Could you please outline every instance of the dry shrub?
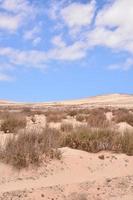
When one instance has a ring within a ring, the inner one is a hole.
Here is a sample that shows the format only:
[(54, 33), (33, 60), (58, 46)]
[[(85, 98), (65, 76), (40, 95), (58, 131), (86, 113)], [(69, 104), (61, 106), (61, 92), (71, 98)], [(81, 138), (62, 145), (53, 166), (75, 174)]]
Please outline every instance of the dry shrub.
[(23, 115), (19, 113), (8, 113), (4, 116), (3, 121), (1, 125), (1, 131), (4, 131), (5, 133), (9, 132), (11, 133), (15, 133), (20, 129), (22, 129), (26, 127), (26, 117)]
[(90, 109), (84, 108), (85, 109), (81, 108), (77, 108), (79, 109), (71, 109), (67, 111), (67, 113), (68, 115), (73, 117), (79, 114), (83, 114), (88, 115), (90, 113)]
[(42, 109), (40, 110), (39, 108), (35, 109), (28, 107), (24, 107), (21, 111), (21, 113), (25, 115), (31, 117), (29, 116), (40, 115), (45, 115), (44, 109), (43, 111)]
[(86, 109), (88, 108), (84, 109), (80, 109), (80, 114), (83, 114), (88, 115), (90, 113), (90, 109)]
[(8, 111), (1, 111), (0, 114), (0, 120), (3, 120), (7, 118), (7, 116), (11, 113)]
[(91, 111), (88, 117), (87, 122), (90, 127), (107, 127), (108, 125), (108, 123), (106, 119), (106, 116), (102, 109), (95, 109), (91, 110)]
[(117, 149), (116, 147), (116, 152), (121, 152), (131, 156), (133, 155), (133, 133), (126, 131), (123, 135), (122, 137), (122, 135), (117, 137), (116, 143), (117, 145), (116, 144)]
[(115, 110), (113, 119), (116, 123), (125, 122), (126, 122), (132, 126), (133, 126), (133, 114), (127, 110), (125, 109), (120, 109), (116, 111)]
[(61, 154), (59, 150), (55, 149), (59, 146), (60, 133), (56, 130), (47, 128), (48, 129), (44, 129), (41, 133), (32, 132), (34, 133), (21, 133), (17, 135), (18, 136), (8, 140), (8, 141), (5, 148), (2, 150), (1, 151), (0, 158), (5, 162), (10, 164), (19, 169), (25, 167), (29, 166), (30, 164), (37, 165), (41, 162), (44, 154), (45, 154), (46, 157), (61, 159)]
[(64, 132), (71, 132), (73, 129), (73, 125), (71, 123), (63, 122), (61, 125), (61, 131)]
[(74, 130), (71, 134), (64, 136), (63, 145), (64, 146), (68, 146), (72, 148), (84, 150), (90, 152), (98, 152), (102, 150), (111, 150), (113, 145), (113, 142), (112, 144), (114, 134), (111, 130), (107, 129), (91, 129), (88, 127), (78, 127), (78, 128)]
[(76, 110), (70, 110), (66, 113), (70, 116), (73, 117), (77, 115), (78, 111)]
[(76, 149), (84, 150), (88, 152), (92, 152), (95, 153), (104, 150), (117, 152), (122, 153), (124, 153), (128, 155), (133, 155), (133, 134), (126, 132), (125, 133), (123, 136), (118, 133), (113, 131), (110, 129), (91, 129), (88, 127), (80, 127), (80, 128), (73, 130), (73, 132), (72, 133), (68, 135), (64, 135), (64, 137), (62, 141), (62, 146), (67, 146)]
[(21, 113), (27, 116), (31, 116), (32, 115), (32, 111), (31, 108), (28, 107), (24, 107), (21, 112), (23, 112)]
[(77, 114), (76, 116), (76, 120), (80, 122), (86, 122), (88, 118), (88, 115), (84, 114)]
[(50, 111), (46, 113), (45, 114), (47, 118), (47, 122), (55, 122), (56, 123), (57, 122), (61, 122), (61, 120), (66, 118), (66, 113), (61, 111)]

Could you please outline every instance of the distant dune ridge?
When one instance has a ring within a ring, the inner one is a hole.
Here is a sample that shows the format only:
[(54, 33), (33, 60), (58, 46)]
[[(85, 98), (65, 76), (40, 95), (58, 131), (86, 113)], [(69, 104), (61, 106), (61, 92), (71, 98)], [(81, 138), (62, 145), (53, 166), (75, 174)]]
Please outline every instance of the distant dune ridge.
[(36, 107), (44, 106), (66, 105), (64, 106), (79, 105), (97, 106), (107, 106), (128, 107), (133, 107), (133, 95), (125, 94), (108, 94), (106, 95), (102, 95), (85, 98), (81, 99), (69, 100), (53, 102), (45, 102), (35, 103), (19, 102), (4, 100), (0, 100), (0, 106), (12, 106), (10, 105), (19, 106), (32, 106)]

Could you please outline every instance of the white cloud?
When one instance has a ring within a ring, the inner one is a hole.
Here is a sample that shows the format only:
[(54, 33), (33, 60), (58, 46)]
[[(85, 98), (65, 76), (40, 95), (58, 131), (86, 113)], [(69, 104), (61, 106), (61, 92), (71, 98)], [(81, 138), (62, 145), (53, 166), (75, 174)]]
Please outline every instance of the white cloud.
[(131, 53), (133, 53), (133, 1), (131, 0), (116, 0), (111, 3), (107, 5), (100, 11), (99, 12), (96, 18), (94, 30), (87, 34), (89, 35), (88, 39), (92, 46), (99, 45), (108, 46), (106, 47), (112, 48), (116, 50), (123, 51), (127, 51)]
[(63, 9), (62, 8), (61, 15), (63, 18), (65, 22), (69, 27), (73, 27), (78, 26), (78, 27), (85, 26), (90, 24), (94, 15), (95, 7), (95, 3), (94, 1), (90, 1), (92, 2), (87, 4), (77, 3), (73, 3), (69, 5)]
[(61, 60), (72, 61), (84, 58), (86, 56), (86, 52), (85, 45), (83, 42), (76, 42), (71, 45), (65, 46), (60, 48), (56, 48), (50, 51), (49, 52), (48, 54), (50, 59)]
[(39, 68), (43, 67), (44, 62), (47, 60), (47, 54), (45, 52), (41, 51), (30, 50), (28, 51), (23, 51), (11, 48), (0, 48), (0, 56), (2, 56), (6, 58), (7, 59), (9, 64), (15, 66), (31, 67), (35, 68)]
[(9, 14), (1, 14), (0, 12), (0, 29), (11, 31), (13, 31), (17, 30), (20, 25), (21, 21), (21, 19), (19, 15), (15, 16), (13, 16)]
[(24, 36), (23, 36), (25, 40), (29, 40), (32, 41), (33, 45), (36, 46), (39, 42), (40, 44), (41, 38), (41, 37), (37, 35), (39, 35), (41, 31), (41, 30), (40, 26), (36, 26), (32, 29), (27, 31), (25, 31)]
[(40, 27), (36, 26), (34, 28), (30, 30), (25, 32), (24, 34), (24, 38), (28, 40), (33, 40), (38, 33), (40, 33)]
[(46, 68), (48, 62), (54, 60), (60, 60), (73, 61), (75, 60), (84, 58), (86, 55), (86, 49), (83, 42), (76, 42), (72, 44), (65, 46), (56, 46), (55, 48), (48, 51), (30, 50), (24, 51), (6, 47), (7, 48), (0, 48), (0, 56), (4, 57), (7, 61), (8, 66), (19, 67), (19, 66), (23, 67), (38, 68)]
[(51, 42), (53, 42), (51, 43), (58, 47), (65, 47), (66, 45), (61, 36), (62, 35), (58, 35), (53, 37)]
[(0, 29), (5, 30), (12, 32), (16, 31), (20, 27), (24, 24), (28, 22), (29, 20), (29, 19), (33, 18), (36, 14), (35, 8), (30, 4), (28, 0), (4, 0), (0, 1)]
[[(48, 42), (48, 48), (44, 47), (48, 51), (40, 50), (34, 50), (33, 46), (35, 46), (40, 43), (42, 39), (39, 34), (43, 35), (42, 25), (41, 28), (38, 21), (39, 17), (31, 26), (34, 28), (25, 27), (26, 29), (21, 30), (23, 34), (21, 39), (23, 39), (31, 41), (33, 45), (31, 50), (24, 50), (16, 49), (9, 47), (4, 48), (0, 47), (0, 56), (6, 59), (9, 65), (14, 66), (41, 68), (46, 67), (48, 62), (52, 60), (58, 60), (73, 61), (85, 58), (87, 54), (87, 52), (91, 47), (100, 46), (108, 47), (117, 51), (127, 51), (133, 54), (133, 0), (112, 0), (107, 4), (102, 9), (97, 11), (98, 12), (96, 18), (93, 19), (96, 9), (96, 4), (95, 0), (93, 0), (86, 4), (82, 3), (74, 3), (59, 1), (55, 4), (52, 4), (52, 8), (51, 12), (48, 10), (49, 14), (54, 21), (45, 21), (45, 17), (44, 20), (43, 25), (45, 24), (46, 37), (52, 45), (50, 47)], [(29, 17), (34, 17), (34, 7), (30, 4), (28, 0), (2, 0), (0, 4), (0, 8), (3, 9), (0, 13), (0, 29), (4, 29), (10, 31), (16, 31), (31, 18)], [(123, 64), (113, 65), (109, 68), (119, 68), (128, 69), (132, 67), (133, 61), (129, 59)], [(55, 31), (55, 36), (51, 36), (51, 31)], [(52, 26), (51, 30), (49, 32), (49, 26)], [(56, 30), (54, 28), (55, 26), (58, 27)], [(128, 11), (128, 14), (125, 13)]]
[(31, 16), (29, 15), (34, 14), (35, 14), (35, 6), (34, 8), (33, 4), (29, 3), (31, 2), (27, 0), (2, 0), (1, 5), (0, 3), (0, 7), (6, 11), (16, 14), (25, 15), (27, 16), (28, 13), (30, 18)]

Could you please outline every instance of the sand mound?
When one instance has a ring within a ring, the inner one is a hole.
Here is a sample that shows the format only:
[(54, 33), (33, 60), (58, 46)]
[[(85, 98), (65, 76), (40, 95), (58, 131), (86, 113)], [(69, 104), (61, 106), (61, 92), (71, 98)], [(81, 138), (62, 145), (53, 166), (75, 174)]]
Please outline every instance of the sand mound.
[(44, 162), (41, 166), (37, 169), (30, 168), (25, 170), (20, 171), (16, 171), (7, 165), (0, 164), (0, 199), (8, 200), (9, 199), (15, 200), (16, 199), (45, 199), (72, 200), (70, 199), (84, 200), (88, 199), (91, 200), (118, 199), (126, 199), (130, 200), (133, 195), (133, 189), (132, 185), (133, 179), (133, 172), (132, 168), (133, 164), (133, 157), (129, 157), (123, 154), (115, 154), (108, 152), (101, 152), (97, 154), (89, 153), (83, 151), (75, 150), (66, 147), (61, 149), (63, 157), (61, 161), (56, 160), (52, 160), (47, 163)]

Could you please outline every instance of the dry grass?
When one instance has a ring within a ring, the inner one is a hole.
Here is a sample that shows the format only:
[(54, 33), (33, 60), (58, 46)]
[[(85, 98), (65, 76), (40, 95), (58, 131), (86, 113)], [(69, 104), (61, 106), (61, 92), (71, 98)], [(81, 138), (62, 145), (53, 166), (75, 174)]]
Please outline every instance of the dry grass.
[(114, 112), (114, 116), (113, 120), (117, 123), (124, 122), (126, 122), (132, 126), (133, 126), (133, 114), (127, 110), (125, 109), (120, 109)]
[(21, 168), (29, 166), (30, 164), (37, 165), (42, 161), (43, 155), (45, 155), (47, 157), (60, 159), (61, 157), (61, 152), (56, 149), (59, 145), (60, 134), (58, 131), (51, 129), (47, 129), (49, 128), (45, 129), (40, 133), (35, 133), (37, 132), (31, 133), (22, 133), (17, 135), (17, 137), (14, 136), (14, 138), (8, 140), (8, 141), (5, 148), (2, 150), (1, 151), (0, 157), (3, 161), (12, 165), (15, 167), (20, 169)]
[(65, 112), (59, 111), (50, 111), (46, 113), (45, 114), (47, 118), (47, 122), (56, 122), (54, 123), (58, 122), (61, 122), (61, 120), (66, 118), (66, 116), (67, 116)]
[(77, 110), (73, 110), (73, 108), (71, 111), (71, 108), (68, 112), (67, 110), (67, 114), (72, 117), (76, 116), (78, 113), (78, 111)]
[(73, 129), (73, 125), (70, 123), (63, 122), (61, 125), (61, 131), (64, 132), (69, 132), (70, 133)]
[(95, 109), (91, 110), (91, 111), (88, 117), (87, 122), (90, 127), (103, 127), (101, 128), (105, 127), (104, 128), (108, 126), (108, 123), (106, 119), (106, 116), (103, 110), (101, 109)]
[(5, 133), (9, 132), (11, 133), (15, 133), (20, 129), (24, 129), (26, 126), (26, 117), (23, 115), (19, 113), (5, 113), (4, 117), (3, 115), (3, 120), (1, 124), (1, 131), (4, 131)]
[(42, 161), (43, 157), (44, 154), (46, 158), (47, 157), (60, 159), (61, 155), (60, 151), (56, 150), (59, 145), (60, 133), (57, 131), (53, 129), (46, 128), (40, 133), (35, 132), (33, 133), (21, 133), (17, 135), (17, 137), (14, 136), (14, 138), (8, 140), (8, 141), (5, 148), (1, 150), (0, 158), (5, 162), (10, 164), (19, 169), (25, 167), (29, 166), (30, 164), (37, 165)]
[(67, 146), (76, 149), (84, 150), (86, 151), (95, 153), (103, 150), (106, 151), (112, 151), (122, 153), (124, 153), (128, 155), (133, 155), (133, 136), (131, 133), (125, 132), (125, 134), (123, 136), (118, 133), (113, 131), (110, 129), (91, 129), (88, 127), (81, 127), (72, 131), (69, 135), (65, 135), (63, 139), (62, 146)]

